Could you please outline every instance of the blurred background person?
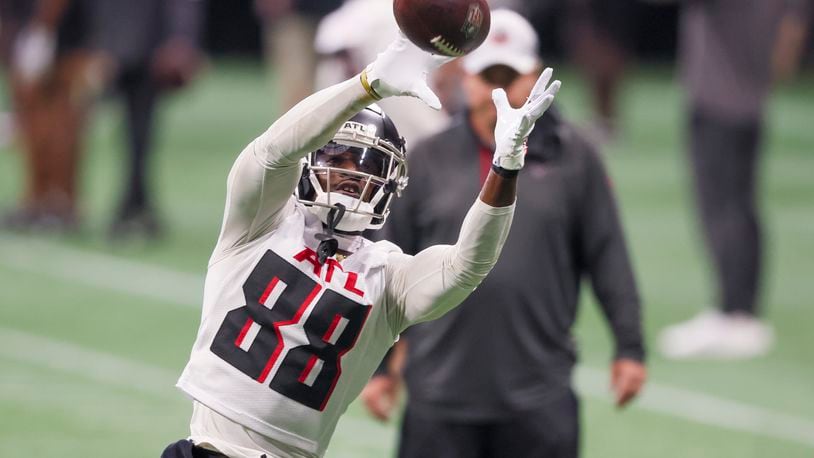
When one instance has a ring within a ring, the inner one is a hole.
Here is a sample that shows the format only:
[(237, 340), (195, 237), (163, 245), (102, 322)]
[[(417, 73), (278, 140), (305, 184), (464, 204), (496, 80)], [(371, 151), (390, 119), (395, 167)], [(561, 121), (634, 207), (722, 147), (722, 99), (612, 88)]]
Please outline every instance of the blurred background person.
[[(581, 279), (588, 276), (616, 340), (610, 382), (618, 406), (623, 406), (638, 394), (646, 378), (639, 298), (616, 205), (606, 172), (594, 148), (552, 109), (540, 119), (528, 140), (527, 173), (519, 182), (516, 221), (497, 266), (477, 289), (461, 306), (435, 321), (411, 327), (397, 345), (397, 354), (406, 348), (405, 379), (408, 397), (401, 430), (399, 456), (403, 458), (435, 456), (452, 457), (577, 457), (579, 448), (579, 406), (571, 384), (577, 354), (571, 331), (576, 316)], [(507, 10), (493, 11), (491, 31), (484, 45), (462, 59), (467, 108), (447, 129), (413, 148), (408, 159), (412, 181), (384, 227), (385, 236), (410, 254), (433, 244), (455, 241), (455, 228), (466, 215), (458, 197), (477, 189), (489, 169), (496, 120), (491, 91), (504, 87), (513, 107), (524, 103), (541, 69), (536, 34), (524, 17)], [(400, 384), (397, 363), (372, 378), (362, 395), (369, 410), (381, 420), (389, 417)]]
[(787, 6), (780, 21), (772, 54), (773, 74), (775, 81), (787, 81), (796, 76), (801, 66), (806, 49), (806, 43), (809, 38), (809, 32), (813, 9), (810, 0), (787, 0)]
[[(347, 0), (341, 7), (325, 16), (318, 24), (314, 44), (318, 56), (316, 84), (318, 88), (323, 88), (347, 79), (361, 72), (367, 63), (372, 61), (399, 32), (393, 13), (393, 0)], [(415, 144), (422, 139), (443, 129), (449, 121), (449, 115), (462, 109), (461, 72), (459, 62), (453, 61), (436, 70), (429, 82), (443, 104), (443, 111), (433, 110), (420, 101), (410, 97), (394, 97), (377, 102), (399, 127), (399, 131), (410, 144)]]
[(107, 76), (113, 96), (121, 102), (125, 114), (127, 166), (122, 195), (110, 229), (110, 236), (116, 239), (138, 236), (153, 238), (161, 235), (163, 226), (157, 212), (150, 176), (150, 156), (154, 149), (155, 115), (161, 98), (176, 89), (186, 86), (197, 74), (202, 61), (202, 53), (199, 47), (203, 0), (144, 0), (136, 2), (128, 0), (95, 0), (93, 4), (94, 12), (94, 45), (104, 56), (107, 67)]
[(79, 226), (78, 181), (80, 156), (88, 109), (99, 84), (98, 66), (89, 45), (89, 21), (87, 0), (1, 0), (0, 5), (2, 58), (13, 105), (15, 123), (24, 156), (25, 188), (17, 206), (2, 217), (2, 226), (15, 230), (42, 229), (59, 232), (71, 232)]
[[(314, 92), (317, 57), (314, 45), (317, 24), (321, 18), (341, 5), (344, 0), (255, 0), (255, 8), (262, 25), (263, 43), (266, 64), (275, 76), (275, 86), (278, 97), (278, 113), (284, 112), (309, 95)], [(347, 27), (332, 31), (338, 37), (350, 31)]]
[(687, 90), (688, 120), (688, 148), (697, 205), (704, 239), (711, 258), (717, 295), (715, 307), (699, 314), (691, 320), (666, 328), (660, 336), (661, 351), (669, 358), (747, 358), (763, 355), (769, 351), (774, 341), (773, 329), (759, 317), (763, 312), (758, 306), (763, 278), (763, 228), (757, 203), (759, 175), (758, 171), (766, 130), (766, 107), (773, 80), (773, 56), (779, 25), (786, 9), (793, 6), (801, 16), (806, 2), (789, 2), (785, 0), (722, 0), (711, 2), (695, 0), (683, 3), (680, 19), (680, 69)]
[(567, 24), (564, 29), (566, 51), (587, 82), (592, 105), (592, 111), (587, 132), (595, 142), (604, 143), (615, 139), (619, 130), (619, 97), (624, 76), (632, 57), (631, 46), (638, 20), (636, 0), (615, 0), (611, 2), (603, 0), (566, 0), (564, 12)]

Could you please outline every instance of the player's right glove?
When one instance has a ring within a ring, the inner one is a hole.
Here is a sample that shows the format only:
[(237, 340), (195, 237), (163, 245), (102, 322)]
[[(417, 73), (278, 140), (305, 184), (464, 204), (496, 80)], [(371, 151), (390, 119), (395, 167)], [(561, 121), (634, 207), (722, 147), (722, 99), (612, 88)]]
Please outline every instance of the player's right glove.
[(550, 68), (546, 68), (542, 73), (531, 92), (525, 104), (519, 109), (512, 108), (508, 100), (505, 90), (501, 88), (495, 89), (492, 94), (493, 100), (497, 110), (497, 121), (495, 129), (495, 137), (496, 145), (493, 160), (493, 165), (505, 170), (519, 171), (523, 166), (526, 149), (526, 141), (534, 127), (535, 123), (550, 106), (561, 85), (560, 81), (556, 80), (548, 86), (548, 83), (554, 71)]
[(430, 54), (415, 45), (400, 32), (398, 37), (369, 65), (361, 75), (362, 83), (370, 95), (377, 99), (393, 96), (411, 96), (419, 98), (432, 108), (441, 110), (441, 102), (428, 85), (427, 80), (429, 73), (455, 58)]

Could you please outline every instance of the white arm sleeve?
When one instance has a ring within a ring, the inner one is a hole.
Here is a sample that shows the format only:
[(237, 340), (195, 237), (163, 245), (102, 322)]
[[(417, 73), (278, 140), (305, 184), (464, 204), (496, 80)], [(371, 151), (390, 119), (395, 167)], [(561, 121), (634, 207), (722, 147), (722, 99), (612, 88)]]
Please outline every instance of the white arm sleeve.
[(223, 223), (215, 253), (220, 253), (238, 245), (248, 242), (276, 227), (293, 209), (291, 197), (301, 173), (299, 162), (306, 154), (327, 144), (339, 128), (341, 124), (372, 102), (357, 76), (351, 79), (320, 91), (303, 100), (273, 123), (269, 129), (249, 144), (241, 153), (232, 167), (227, 182), (226, 206)]
[(504, 207), (491, 207), (478, 199), (467, 214), (455, 245), (434, 245), (413, 256), (398, 253), (390, 254), (387, 267), (387, 298), (390, 304), (391, 324), (395, 332), (400, 332), (412, 324), (437, 318), (462, 302), (482, 281), (496, 263), (511, 226), (515, 205)]

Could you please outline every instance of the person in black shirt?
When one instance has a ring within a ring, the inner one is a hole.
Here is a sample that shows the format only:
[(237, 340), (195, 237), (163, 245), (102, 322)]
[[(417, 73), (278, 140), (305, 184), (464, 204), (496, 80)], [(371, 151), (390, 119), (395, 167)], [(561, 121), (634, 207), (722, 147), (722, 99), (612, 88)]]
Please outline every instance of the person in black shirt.
[[(570, 385), (577, 356), (571, 329), (576, 316), (581, 279), (588, 276), (616, 339), (610, 379), (618, 405), (623, 406), (638, 393), (646, 377), (640, 319), (640, 302), (608, 176), (594, 148), (551, 109), (538, 122), (528, 141), (527, 172), (518, 181), (518, 211), (501, 259), (477, 290), (457, 308), (439, 319), (409, 328), (396, 348), (406, 349), (405, 379), (408, 396), (399, 449), (399, 457), (577, 457), (579, 434), (578, 402)], [(444, 131), (416, 146), (408, 159), (411, 172), (410, 187), (393, 208), (385, 237), (412, 253), (432, 244), (453, 242), (466, 210), (461, 197), (476, 191), (489, 168), (496, 116), (490, 93), (497, 87), (505, 88), (513, 105), (523, 104), (541, 68), (537, 53), (537, 37), (525, 19), (511, 11), (497, 10), (492, 12), (492, 27), (486, 42), (463, 60), (468, 111)], [(383, 419), (389, 415), (398, 387), (398, 369), (373, 376), (361, 397), (374, 415)]]

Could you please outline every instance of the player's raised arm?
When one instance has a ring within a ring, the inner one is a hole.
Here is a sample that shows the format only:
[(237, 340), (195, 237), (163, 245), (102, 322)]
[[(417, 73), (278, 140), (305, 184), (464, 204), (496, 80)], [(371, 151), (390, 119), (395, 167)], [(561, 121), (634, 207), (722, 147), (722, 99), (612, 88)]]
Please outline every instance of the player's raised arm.
[(357, 112), (379, 99), (396, 95), (404, 95), (418, 97), (435, 109), (441, 109), (440, 101), (426, 84), (427, 73), (451, 59), (434, 56), (419, 49), (400, 35), (365, 71), (353, 78), (315, 93), (302, 101), (282, 116), (243, 150), (233, 166), (227, 182), (227, 203), (217, 253), (249, 241), (271, 229), (291, 211), (291, 205), (287, 205), (301, 175), (300, 161), (304, 156), (328, 143), (341, 125)]
[(516, 181), (518, 173), (523, 166), (527, 139), (537, 120), (551, 104), (560, 86), (559, 80), (549, 84), (553, 71), (548, 67), (539, 78), (525, 104), (519, 109), (511, 108), (504, 89), (497, 89), (492, 93), (498, 115), (495, 130), (496, 146), (491, 169), (478, 198), (467, 214), (455, 245), (438, 245), (427, 248), (413, 257), (400, 254), (391, 256), (389, 294), (395, 314), (394, 330), (398, 332), (411, 324), (439, 317), (458, 304), (479, 285), (497, 261), (511, 225), (516, 195)]

